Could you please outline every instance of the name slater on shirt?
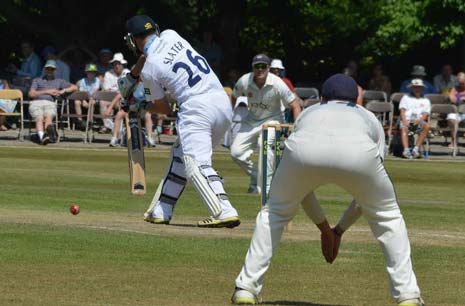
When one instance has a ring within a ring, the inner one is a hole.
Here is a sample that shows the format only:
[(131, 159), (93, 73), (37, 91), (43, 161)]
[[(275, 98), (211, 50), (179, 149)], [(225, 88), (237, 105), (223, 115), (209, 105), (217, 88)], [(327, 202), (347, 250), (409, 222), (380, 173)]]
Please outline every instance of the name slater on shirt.
[(183, 46), (181, 41), (178, 41), (170, 48), (166, 56), (164, 57), (163, 62), (165, 64), (172, 64), (175, 58), (185, 47)]

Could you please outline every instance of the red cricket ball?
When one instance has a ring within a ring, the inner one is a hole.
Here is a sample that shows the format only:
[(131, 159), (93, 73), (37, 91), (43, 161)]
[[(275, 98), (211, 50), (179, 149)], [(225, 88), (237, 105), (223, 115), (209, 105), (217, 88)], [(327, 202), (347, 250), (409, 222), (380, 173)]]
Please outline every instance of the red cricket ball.
[(72, 214), (75, 215), (79, 214), (80, 210), (80, 209), (79, 205), (74, 204), (72, 205), (71, 205), (69, 209)]

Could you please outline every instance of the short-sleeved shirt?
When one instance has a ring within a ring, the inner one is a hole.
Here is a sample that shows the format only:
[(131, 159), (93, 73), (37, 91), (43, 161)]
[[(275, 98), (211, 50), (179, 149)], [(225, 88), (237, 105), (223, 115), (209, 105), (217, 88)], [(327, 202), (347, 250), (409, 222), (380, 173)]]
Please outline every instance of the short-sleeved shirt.
[(271, 73), (268, 74), (265, 84), (262, 88), (258, 88), (253, 79), (255, 74), (249, 73), (242, 76), (237, 82), (232, 93), (234, 97), (245, 96), (248, 98), (249, 111), (247, 120), (256, 121), (264, 121), (272, 118), (282, 116), (281, 102), (285, 107), (296, 99), (295, 95), (284, 82), (281, 78)]
[(184, 39), (176, 32), (172, 30), (165, 30), (158, 36), (152, 36), (145, 46), (144, 51), (147, 58), (141, 74), (145, 89), (146, 97), (147, 102), (160, 99), (164, 97), (164, 88), (168, 89), (172, 96), (180, 105), (186, 101), (191, 97), (213, 93), (219, 93), (224, 94), (224, 90), (218, 78), (211, 68), (206, 60)]
[(423, 114), (430, 114), (431, 108), (431, 104), (429, 99), (423, 97), (417, 98), (411, 95), (404, 95), (401, 100), (399, 105), (399, 109), (405, 109), (406, 118), (408, 121), (417, 119)]
[(118, 79), (125, 76), (126, 74), (130, 72), (129, 70), (125, 68), (121, 74), (120, 76), (116, 75), (116, 74), (113, 69), (110, 70), (105, 73), (104, 78), (103, 86), (103, 90), (117, 92), (119, 91), (118, 84)]
[(93, 78), (95, 79), (91, 80), (87, 78), (84, 78), (79, 81), (78, 82), (78, 90), (87, 92), (90, 94), (92, 94), (97, 91), (100, 90), (101, 86), (100, 81), (98, 78)]
[(38, 77), (40, 77), (41, 73), (42, 66), (40, 58), (35, 52), (31, 53), (29, 57), (25, 59), (17, 73), (18, 76), (29, 77), (33, 78)]
[[(61, 79), (57, 79), (57, 78), (50, 80), (45, 79), (47, 78), (35, 78), (32, 83), (31, 88), (31, 90), (34, 90), (39, 91), (52, 89), (61, 90), (70, 87), (71, 85), (68, 81)], [(35, 97), (35, 100), (46, 100), (53, 101), (56, 99), (51, 95), (46, 94), (42, 94)]]

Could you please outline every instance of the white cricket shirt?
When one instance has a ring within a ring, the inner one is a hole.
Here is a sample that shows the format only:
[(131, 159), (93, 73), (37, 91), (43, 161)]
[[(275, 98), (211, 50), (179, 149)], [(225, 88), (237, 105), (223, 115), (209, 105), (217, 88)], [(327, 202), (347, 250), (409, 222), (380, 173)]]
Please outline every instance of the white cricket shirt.
[(253, 79), (254, 75), (252, 72), (242, 76), (236, 83), (232, 93), (234, 97), (246, 96), (248, 100), (249, 111), (247, 119), (254, 121), (263, 121), (274, 117), (278, 117), (282, 115), (281, 102), (286, 106), (295, 100), (296, 96), (288, 87), (281, 78), (271, 73), (268, 73), (266, 81), (262, 88), (258, 88)]
[(169, 90), (174, 99), (180, 104), (186, 101), (190, 97), (194, 96), (220, 92), (224, 93), (224, 89), (216, 75), (210, 67), (207, 62), (189, 43), (173, 30), (165, 30), (159, 36), (153, 36), (152, 41), (148, 41), (146, 46), (145, 53), (147, 58), (141, 74), (145, 89), (146, 98), (148, 102), (164, 97), (164, 88)]

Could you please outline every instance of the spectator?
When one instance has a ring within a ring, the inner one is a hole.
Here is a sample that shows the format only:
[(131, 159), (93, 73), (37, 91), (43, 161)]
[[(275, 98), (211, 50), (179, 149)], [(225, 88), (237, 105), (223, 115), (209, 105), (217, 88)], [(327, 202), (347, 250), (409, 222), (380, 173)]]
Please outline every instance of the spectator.
[[(124, 119), (127, 113), (121, 108), (122, 95), (118, 94), (113, 100), (110, 106), (107, 110), (106, 116), (110, 116), (113, 108), (117, 108), (118, 111), (115, 117), (115, 122), (113, 131), (113, 135), (110, 142), (109, 146), (113, 147), (117, 147), (121, 128)], [(146, 135), (143, 135), (147, 142), (149, 147), (155, 147), (155, 143), (152, 137), (153, 123), (150, 112), (145, 112), (144, 118), (145, 120)], [(135, 90), (133, 94), (135, 99), (140, 99), (145, 100), (145, 95), (144, 88), (142, 83), (140, 83)]]
[(111, 70), (112, 66), (110, 62), (113, 56), (113, 52), (109, 49), (108, 48), (104, 48), (99, 51), (97, 66), (97, 67), (99, 75), (104, 76), (106, 72)]
[[(8, 129), (5, 123), (6, 121), (6, 116), (4, 116), (0, 115), (0, 131), (7, 131)], [(10, 88), (8, 83), (7, 80), (1, 79), (0, 80), (0, 90), (7, 89), (9, 89)]]
[[(96, 77), (98, 72), (97, 68), (95, 64), (89, 64), (85, 66), (86, 77), (78, 81), (77, 85), (79, 91), (87, 92), (90, 96), (94, 94), (97, 91), (101, 89), (101, 85), (100, 80)], [(86, 108), (88, 109), (90, 104), (95, 104), (95, 100), (91, 97), (89, 101), (84, 101), (76, 100), (74, 101), (75, 113), (78, 115), (82, 115), (82, 107)], [(77, 129), (84, 130), (85, 126), (81, 117), (77, 117), (76, 126)]]
[[(55, 60), (48, 60), (44, 66), (46, 74), (43, 78), (35, 78), (32, 83), (29, 93), (29, 96), (33, 99), (30, 103), (29, 110), (31, 116), (36, 122), (36, 128), (39, 138), (40, 144), (44, 145), (55, 141), (55, 131), (52, 122), (57, 113), (57, 108), (54, 100), (58, 97), (67, 93), (73, 92), (77, 90), (77, 86), (70, 83), (62, 79), (55, 78), (54, 74), (57, 66)], [(44, 119), (45, 121), (45, 130), (44, 127)]]
[[(450, 101), (458, 106), (465, 103), (465, 73), (461, 72), (457, 74), (457, 81), (458, 85), (457, 85), (450, 90), (449, 97)], [(448, 126), (452, 129), (451, 135), (452, 141), (448, 148), (454, 149), (456, 142), (456, 130), (457, 126), (460, 122), (465, 121), (465, 114), (451, 113), (447, 115)]]
[[(236, 102), (236, 99), (242, 96), (246, 96), (248, 100), (249, 111), (247, 116), (243, 121), (239, 130), (231, 146), (231, 155), (233, 159), (250, 177), (250, 181), (248, 193), (259, 193), (261, 189), (257, 186), (258, 180), (258, 169), (255, 163), (251, 159), (253, 152), (257, 145), (262, 146), (259, 140), (261, 133), (262, 125), (267, 123), (276, 124), (283, 122), (283, 116), (281, 108), (283, 102), (292, 109), (294, 113), (294, 120), (299, 115), (301, 110), (299, 102), (295, 95), (280, 78), (273, 74), (269, 73), (270, 61), (269, 57), (263, 54), (257, 54), (252, 61), (252, 72), (244, 75), (238, 80), (234, 88), (232, 98), (234, 106)], [(269, 175), (267, 179), (268, 185), (271, 180), (271, 175), (272, 171), (268, 171)], [(270, 152), (270, 159), (273, 160), (273, 152)]]
[[(363, 88), (355, 78), (356, 76), (356, 72), (357, 66), (353, 66), (357, 64), (356, 63), (355, 61), (350, 61), (349, 64), (352, 63), (352, 64), (347, 66), (343, 71), (343, 74), (347, 75), (351, 77), (356, 81), (357, 85), (358, 97), (357, 95), (356, 103), (359, 105), (363, 105)], [(355, 76), (354, 74), (355, 72)]]
[[(420, 157), (419, 148), (423, 143), (431, 126), (427, 123), (427, 119), (430, 113), (431, 107), (430, 101), (422, 96), (422, 92), (425, 86), (422, 79), (412, 79), (409, 86), (411, 93), (408, 95), (404, 95), (399, 104), (400, 114), (400, 121), (399, 123), (401, 131), (401, 139), (404, 150), (402, 156), (408, 159)], [(412, 151), (410, 152), (408, 136), (409, 131), (419, 133), (417, 141)]]
[(383, 69), (381, 65), (377, 64), (378, 65), (375, 65), (372, 71), (372, 77), (369, 82), (368, 88), (369, 90), (382, 91), (386, 92), (389, 96), (391, 92), (392, 89), (390, 80), (388, 76), (387, 76), (383, 73)]
[(7, 70), (15, 74), (20, 77), (32, 79), (41, 75), (41, 61), (39, 56), (34, 52), (33, 45), (27, 41), (21, 43), (21, 49), (24, 59), (19, 70), (14, 64), (10, 64)]
[(413, 66), (411, 74), (412, 78), (409, 79), (402, 82), (399, 92), (408, 93), (410, 92), (410, 88), (411, 82), (414, 79), (421, 79), (423, 84), (423, 91), (420, 93), (423, 95), (433, 93), (437, 93), (437, 92), (434, 86), (429, 82), (425, 80), (426, 74), (427, 76), (426, 71), (424, 66), (418, 65), (414, 65), (416, 66)]
[[(56, 49), (54, 47), (49, 45), (44, 48), (41, 54), (45, 61), (50, 60), (55, 60), (57, 67), (55, 73), (55, 78), (59, 79), (63, 79), (69, 82), (70, 80), (70, 66), (58, 58)], [(45, 70), (43, 68), (42, 72), (42, 76), (46, 75), (45, 74)]]
[(434, 80), (434, 86), (437, 92), (447, 95), (448, 95), (451, 89), (457, 86), (457, 77), (452, 74), (453, 72), (451, 65), (447, 64), (442, 67), (441, 72), (441, 73), (435, 76), (433, 82)]
[[(270, 72), (280, 77), (292, 92), (295, 93), (295, 88), (292, 83), (289, 79), (285, 77), (285, 68), (283, 65), (282, 61), (279, 59), (274, 59), (271, 61), (270, 68)], [(285, 106), (282, 103), (282, 110), (284, 113), (285, 118), (284, 120), (289, 123), (293, 122), (292, 117), (293, 119), (292, 111), (289, 109), (286, 110)], [(301, 104), (302, 107), (303, 103), (300, 98), (296, 96), (298, 99), (300, 106)]]
[[(107, 91), (118, 92), (118, 84), (117, 82), (119, 78), (125, 76), (129, 71), (125, 66), (127, 63), (122, 53), (115, 53), (113, 57), (110, 62), (112, 66), (112, 69), (106, 72), (104, 78), (103, 86), (103, 90)], [(100, 101), (99, 108), (100, 106), (100, 114), (103, 115), (108, 116), (109, 113), (110, 115), (112, 110), (110, 107), (110, 111), (106, 111), (112, 103), (111, 101)], [(103, 119), (104, 125), (100, 131), (100, 133), (106, 133), (110, 132), (113, 128), (113, 121), (109, 118)], [(115, 103), (112, 104), (115, 105)]]
[(212, 32), (207, 30), (203, 32), (203, 41), (199, 47), (199, 52), (207, 61), (212, 69), (213, 69), (217, 76), (220, 76), (221, 70), (222, 51), (220, 46), (214, 41)]

